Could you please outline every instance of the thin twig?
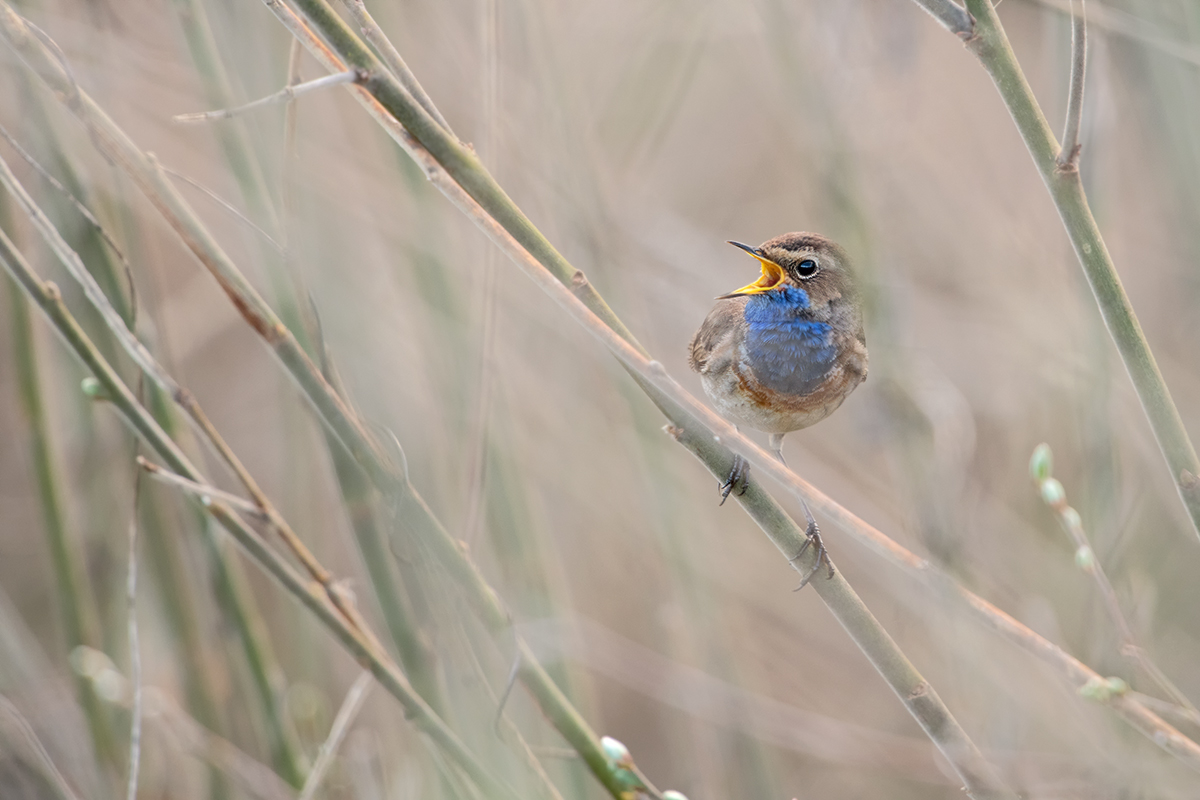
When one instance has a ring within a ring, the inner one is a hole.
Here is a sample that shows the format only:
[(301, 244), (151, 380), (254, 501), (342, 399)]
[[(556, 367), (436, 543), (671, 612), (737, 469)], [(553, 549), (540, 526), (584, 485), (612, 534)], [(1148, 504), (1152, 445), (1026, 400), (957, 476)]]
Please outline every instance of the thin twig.
[(1079, 138), (1083, 107), (1087, 44), (1086, 39), (1086, 0), (1079, 0), (1079, 12), (1074, 14), (1074, 0), (1072, 0), (1072, 53), (1068, 102), (1062, 144), (1056, 161), (1059, 169), (1066, 171), (1078, 169), (1078, 162), (1081, 146)]
[(401, 84), (411, 93), (414, 98), (447, 133), (452, 133), (450, 126), (424, 90), (403, 59), (368, 11), (363, 0), (341, 0), (364, 36), (376, 50), (383, 62)]
[[(483, 277), (480, 283), (482, 293), (477, 392), (473, 420), (466, 443), (469, 449), (466, 508), (463, 526), (463, 538), (470, 546), (475, 543), (483, 512), (490, 443), (490, 415), (496, 376), (494, 361), (497, 295), (496, 279), (498, 255), (495, 248), (487, 247), (483, 259)], [(482, 0), (483, 86), (482, 120), (483, 136), (482, 154), (491, 161), (495, 170), (499, 96), (499, 31), (497, 7), (498, 0)]]
[(514, 741), (531, 769), (538, 778), (551, 800), (563, 800), (562, 796), (537, 757), (535, 750), (527, 741), (516, 724), (503, 713), (507, 696), (513, 681), (509, 679), (501, 696), (497, 697), (477, 652), (469, 636), (463, 630), (462, 635), (466, 643), (465, 650), (477, 681), (487, 695), (490, 701), (497, 709), (492, 726), (500, 738), (502, 733), (508, 734)]
[(136, 800), (140, 767), (142, 728), (142, 669), (137, 618), (137, 561), (138, 530), (137, 519), (142, 470), (135, 471), (132, 509), (128, 537), (127, 579), (126, 586), (127, 622), (130, 656), (131, 725), (126, 800)]
[[(71, 203), (88, 222), (107, 245), (120, 262), (129, 282), (131, 295), (135, 288), (132, 282), (132, 269), (124, 253), (90, 209), (72, 193), (55, 177), (47, 170), (27, 151), (19, 143), (4, 126), (0, 124), (0, 134), (21, 158)], [(131, 305), (136, 306), (135, 298), (131, 297)]]
[(201, 183), (177, 171), (163, 166), (162, 170), (173, 177), (183, 181), (204, 194), (257, 234), (273, 248), (277, 253), (284, 254), (285, 248), (268, 233), (231, 203)]
[(1195, 727), (1200, 727), (1200, 712), (1148, 695), (1135, 691), (1131, 691), (1130, 695), (1149, 708), (1159, 714), (1170, 717)]
[(344, 738), (367, 696), (368, 691), (374, 682), (374, 678), (369, 671), (363, 671), (349, 690), (334, 720), (329, 733), (319, 749), (317, 756), (297, 800), (312, 800), (336, 754)]
[(228, 776), (250, 796), (265, 800), (295, 800), (294, 790), (268, 766), (256, 760), (238, 747), (214, 732), (177, 705), (169, 693), (148, 685), (145, 690), (148, 709), (147, 718), (157, 720), (181, 750), (203, 761)]
[[(194, 66), (209, 106), (216, 108), (228, 108), (238, 103), (221, 53), (216, 43), (207, 13), (208, 4), (201, 0), (174, 0), (171, 4), (175, 9)], [(237, 182), (246, 206), (251, 214), (269, 230), (276, 231), (278, 224), (277, 216), (261, 163), (254, 151), (244, 125), (217, 125), (212, 131), (219, 144), (230, 172)]]
[[(282, 215), (280, 230), (285, 266), (290, 275), (296, 267), (290, 263), (291, 257), (290, 245), (291, 239), (292, 210), (295, 198), (294, 178), (296, 158), (296, 135), (298, 108), (295, 102), (289, 102), (285, 105), (283, 128), (284, 143), (283, 152), (281, 197)], [(300, 60), (304, 50), (294, 36), (289, 46), (287, 74), (288, 85), (293, 85), (300, 81)]]
[(143, 371), (171, 395), (176, 387), (174, 383), (157, 364), (155, 359), (136, 337), (125, 321), (112, 305), (94, 277), (47, 216), (23, 187), (4, 159), (0, 157), (0, 183), (8, 190), (22, 210), (30, 219), (51, 250), (81, 287), (89, 301), (94, 305), (117, 340)]
[(177, 123), (192, 124), (230, 118), (246, 112), (276, 104), (289, 102), (302, 95), (320, 89), (352, 82), (359, 78), (359, 74), (352, 69), (294, 85), (290, 84), (275, 93), (236, 107), (209, 111), (179, 114), (172, 117), (172, 121)]
[[(0, 717), (6, 717), (12, 722), (30, 750), (48, 782), (52, 791), (56, 794), (59, 800), (78, 800), (78, 797), (43, 745), (30, 723), (15, 705), (4, 695), (0, 693)], [(7, 757), (12, 757), (12, 744), (5, 748)]]
[(238, 496), (211, 486), (190, 480), (150, 461), (139, 455), (137, 461), (139, 467), (157, 481), (173, 486), (197, 498), (203, 506), (217, 500), (224, 503), (257, 521), (267, 521), (266, 514), (255, 504)]
[(1065, 491), (1061, 483), (1050, 475), (1050, 448), (1043, 444), (1035, 450), (1033, 464), (1044, 464), (1045, 468), (1032, 475), (1042, 500), (1054, 511), (1060, 525), (1071, 539), (1074, 546), (1076, 564), (1093, 578), (1107, 611), (1117, 630), (1121, 645), (1119, 651), (1136, 665), (1141, 667), (1176, 704), (1194, 715), (1200, 716), (1195, 706), (1174, 684), (1150, 657), (1140, 644), (1122, 610), (1115, 590), (1089, 541), (1079, 512), (1067, 503)]

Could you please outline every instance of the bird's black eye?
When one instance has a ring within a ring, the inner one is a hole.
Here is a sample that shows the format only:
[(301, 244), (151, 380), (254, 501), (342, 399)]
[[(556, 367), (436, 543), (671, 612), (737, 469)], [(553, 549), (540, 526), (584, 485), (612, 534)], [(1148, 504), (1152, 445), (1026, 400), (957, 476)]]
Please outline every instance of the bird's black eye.
[(800, 277), (805, 278), (809, 278), (816, 274), (818, 270), (818, 265), (816, 261), (812, 259), (804, 259), (798, 266), (797, 271)]

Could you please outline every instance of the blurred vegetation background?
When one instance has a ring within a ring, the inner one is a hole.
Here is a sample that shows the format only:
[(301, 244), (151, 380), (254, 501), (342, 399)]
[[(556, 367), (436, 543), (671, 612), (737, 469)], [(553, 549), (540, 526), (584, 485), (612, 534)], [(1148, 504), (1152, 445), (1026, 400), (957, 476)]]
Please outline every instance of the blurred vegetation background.
[[(1100, 672), (1158, 692), (1121, 654), (1117, 629), (1027, 472), (1030, 451), (1044, 440), (1139, 641), (1184, 694), (1200, 698), (1200, 548), (1049, 197), (989, 78), (956, 38), (903, 0), (559, 3), (548, 0), (376, 1), (368, 6), (440, 109), (547, 237), (591, 280), (667, 371), (701, 394), (683, 354), (715, 296), (752, 280), (757, 267), (723, 241), (757, 242), (790, 230), (822, 231), (847, 247), (867, 288), (871, 377), (830, 420), (787, 438), (788, 465), (859, 515)], [(956, 798), (960, 787), (918, 727), (811, 590), (791, 594), (797, 577), (736, 505), (721, 506), (710, 475), (660, 430), (664, 420), (615, 362), (500, 256), (340, 88), (198, 126), (171, 117), (265, 97), (288, 83), (290, 36), (260, 1), (47, 0), (16, 5), (61, 47), (76, 80), (146, 151), (240, 210), (258, 230), (184, 180), (176, 184), (245, 273), (309, 344), (320, 334), (348, 398), (380, 435), (402, 445), (410, 478), (453, 535), (467, 544), (546, 666), (595, 730), (624, 741), (648, 778), (692, 797)], [(0, 751), (0, 798), (57, 797), (36, 741), (80, 797), (122, 797), (128, 744), (126, 553), (135, 500), (134, 440), (107, 406), (80, 391), (85, 372), (6, 278), (0, 337)], [(420, 548), (362, 555), (354, 526), (363, 517), (318, 419), (218, 287), (138, 190), (91, 146), (83, 129), (6, 47), (0, 53), (0, 124), (97, 216), (130, 262), (139, 335), (205, 410), (300, 537), (352, 591), (377, 633), (390, 630), (371, 571), (381, 566), (421, 631), (446, 719), (499, 773), (536, 795), (509, 728), (491, 727), (513, 654), (485, 637), (447, 576)], [(214, 531), (270, 650), (277, 730), (215, 576), (204, 518), (174, 488), (142, 478), (138, 495), (141, 653), (146, 712), (139, 797), (293, 797), (361, 668), (307, 613)], [(1093, 0), (1081, 171), (1108, 246), (1189, 431), (1200, 431), (1200, 369), (1194, 355), (1200, 297), (1200, 9), (1186, 0)], [(938, 602), (938, 598), (831, 528), (825, 538), (840, 569), (1011, 784), (1029, 798), (1194, 798), (1197, 776), (1031, 657)], [(381, 688), (371, 688), (318, 794), (355, 799), (471, 796)], [(1041, 104), (1057, 129), (1066, 103), (1071, 23), (1060, 3), (1007, 0), (998, 11)], [(72, 205), (5, 143), (0, 151), (125, 315), (135, 315), (122, 264)], [(565, 798), (605, 795), (519, 689), (504, 709)], [(0, 221), (42, 276), (51, 279), (131, 387), (137, 373), (8, 197)], [(214, 95), (207, 39), (228, 77), (229, 99)], [(239, 484), (209, 458), (209, 474), (232, 493)], [(323, 71), (301, 55), (303, 80)]]

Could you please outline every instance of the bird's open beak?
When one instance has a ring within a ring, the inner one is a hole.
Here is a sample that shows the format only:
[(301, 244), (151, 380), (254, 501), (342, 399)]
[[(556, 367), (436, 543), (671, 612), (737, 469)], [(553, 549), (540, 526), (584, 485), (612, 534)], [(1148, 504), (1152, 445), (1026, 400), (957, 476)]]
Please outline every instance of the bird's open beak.
[(716, 299), (724, 299), (764, 292), (773, 288), (784, 279), (784, 270), (778, 265), (763, 256), (760, 250), (735, 241), (729, 241), (728, 243), (745, 251), (756, 258), (760, 262), (762, 269), (762, 276), (753, 283), (725, 295), (720, 296)]

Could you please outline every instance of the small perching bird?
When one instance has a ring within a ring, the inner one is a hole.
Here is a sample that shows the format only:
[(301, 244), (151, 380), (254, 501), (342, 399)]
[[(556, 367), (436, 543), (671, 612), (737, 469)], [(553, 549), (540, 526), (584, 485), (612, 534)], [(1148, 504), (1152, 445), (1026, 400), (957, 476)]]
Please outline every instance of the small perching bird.
[[(720, 298), (690, 342), (689, 366), (701, 375), (702, 386), (720, 414), (738, 425), (743, 424), (769, 434), (770, 445), (781, 461), (784, 434), (813, 425), (833, 413), (867, 375), (868, 361), (860, 301), (847, 255), (839, 245), (818, 234), (798, 232), (777, 236), (756, 248), (730, 241), (761, 263), (761, 276), (754, 282)], [(743, 484), (749, 467), (739, 455), (722, 490), (722, 503), (736, 485)], [(815, 538), (820, 556), (828, 560), (810, 515), (810, 539)]]

